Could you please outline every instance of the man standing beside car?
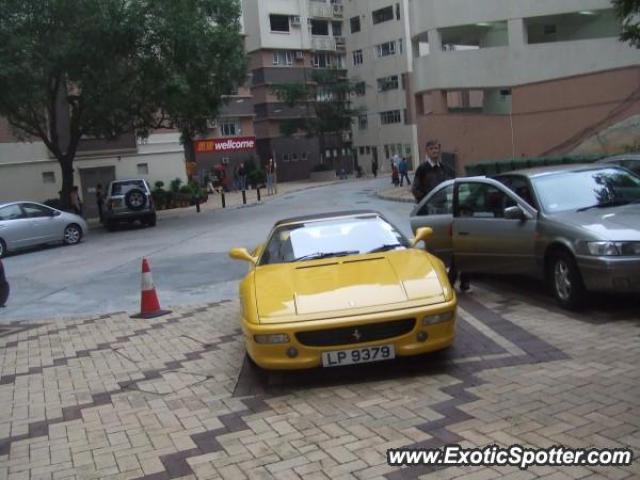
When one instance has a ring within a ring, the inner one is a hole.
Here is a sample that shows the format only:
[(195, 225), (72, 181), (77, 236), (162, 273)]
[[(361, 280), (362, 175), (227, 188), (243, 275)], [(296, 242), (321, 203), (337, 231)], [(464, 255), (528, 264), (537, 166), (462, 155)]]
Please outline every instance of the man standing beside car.
[[(455, 170), (452, 166), (447, 165), (442, 161), (441, 150), (441, 146), (437, 140), (429, 140), (426, 144), (426, 160), (419, 166), (414, 175), (414, 179), (412, 191), (417, 204), (435, 188), (441, 183), (445, 181), (456, 177)], [(469, 274), (463, 272), (458, 272), (455, 263), (455, 256), (452, 255), (448, 274), (451, 285), (453, 286), (458, 278), (459, 273), (460, 283), (460, 290), (464, 291), (468, 291), (470, 287), (470, 278)]]

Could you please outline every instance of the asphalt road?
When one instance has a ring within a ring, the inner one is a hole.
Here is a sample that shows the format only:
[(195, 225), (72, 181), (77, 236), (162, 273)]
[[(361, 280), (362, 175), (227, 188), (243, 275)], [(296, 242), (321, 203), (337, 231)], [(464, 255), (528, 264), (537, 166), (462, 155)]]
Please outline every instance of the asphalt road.
[(36, 321), (55, 318), (85, 316), (123, 311), (134, 313), (139, 310), (141, 258), (146, 256), (150, 261), (154, 280), (162, 306), (197, 304), (232, 298), (237, 294), (237, 284), (247, 271), (247, 264), (229, 259), (227, 251), (236, 246), (252, 248), (264, 240), (275, 222), (283, 218), (307, 214), (354, 209), (374, 209), (383, 213), (405, 233), (410, 236), (408, 217), (412, 204), (384, 201), (375, 196), (376, 191), (386, 186), (386, 179), (351, 181), (284, 195), (256, 206), (210, 211), (197, 214), (192, 208), (187, 215), (170, 218), (160, 218), (156, 228), (124, 228), (112, 233), (100, 229), (92, 230), (82, 243), (73, 247), (52, 246), (13, 255), (3, 260), (12, 291), (6, 308), (0, 310), (0, 323), (21, 320)]

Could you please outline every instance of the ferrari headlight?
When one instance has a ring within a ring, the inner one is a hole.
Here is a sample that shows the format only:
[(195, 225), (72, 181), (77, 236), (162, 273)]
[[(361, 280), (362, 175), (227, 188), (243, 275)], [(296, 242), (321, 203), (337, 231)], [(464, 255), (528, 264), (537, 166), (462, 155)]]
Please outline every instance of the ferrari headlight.
[(262, 335), (254, 335), (254, 339), (256, 343), (261, 344), (284, 344), (289, 342), (289, 338), (287, 334), (264, 334)]
[(611, 242), (603, 241), (601, 242), (588, 242), (587, 245), (589, 253), (595, 256), (631, 256), (640, 255), (640, 242)]
[(443, 312), (439, 314), (425, 316), (423, 319), (423, 326), (427, 326), (445, 322), (452, 320), (454, 316), (454, 311), (446, 311), (448, 312)]

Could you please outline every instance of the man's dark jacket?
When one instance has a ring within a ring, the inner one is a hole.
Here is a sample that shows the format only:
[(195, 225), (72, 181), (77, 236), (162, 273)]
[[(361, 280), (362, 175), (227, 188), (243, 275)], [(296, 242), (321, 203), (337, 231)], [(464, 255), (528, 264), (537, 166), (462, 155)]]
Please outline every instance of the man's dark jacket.
[(455, 172), (453, 168), (441, 161), (437, 164), (433, 166), (427, 161), (424, 161), (418, 168), (415, 173), (415, 177), (412, 189), (412, 192), (417, 203), (421, 201), (428, 193), (441, 183), (447, 180), (455, 178)]

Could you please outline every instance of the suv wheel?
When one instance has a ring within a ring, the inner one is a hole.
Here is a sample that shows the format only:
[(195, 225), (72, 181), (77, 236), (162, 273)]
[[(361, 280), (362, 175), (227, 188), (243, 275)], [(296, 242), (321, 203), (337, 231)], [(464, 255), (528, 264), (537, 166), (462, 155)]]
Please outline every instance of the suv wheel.
[(579, 271), (575, 261), (571, 254), (564, 252), (556, 252), (550, 260), (549, 280), (551, 288), (559, 304), (563, 307), (569, 309), (576, 310), (580, 308), (584, 305), (586, 291)]
[(124, 198), (125, 204), (130, 210), (137, 211), (144, 209), (147, 203), (147, 198), (145, 192), (139, 189), (135, 188), (130, 190), (126, 193)]

